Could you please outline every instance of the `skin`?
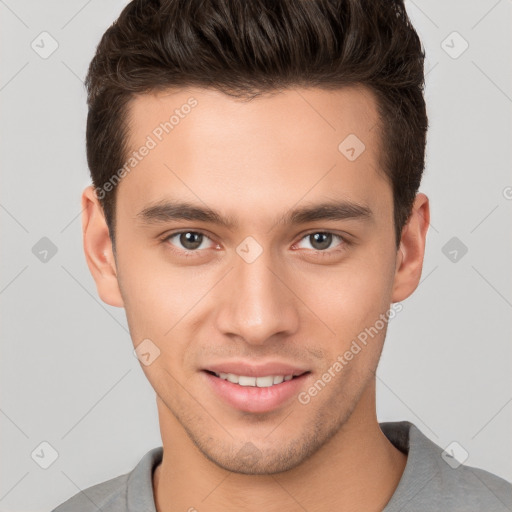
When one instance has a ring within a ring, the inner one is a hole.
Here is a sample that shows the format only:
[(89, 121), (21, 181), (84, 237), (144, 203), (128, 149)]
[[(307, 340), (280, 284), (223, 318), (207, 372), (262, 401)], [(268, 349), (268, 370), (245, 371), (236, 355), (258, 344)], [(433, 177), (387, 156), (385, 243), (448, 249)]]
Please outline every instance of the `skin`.
[[(83, 239), (86, 258), (102, 301), (125, 309), (134, 347), (147, 337), (160, 349), (160, 356), (142, 369), (156, 393), (164, 456), (152, 479), (157, 511), (208, 511), (275, 511), (382, 510), (393, 494), (407, 460), (383, 435), (376, 418), (375, 373), (387, 329), (382, 330), (305, 406), (295, 398), (267, 414), (236, 410), (212, 393), (201, 370), (213, 363), (230, 360), (291, 362), (312, 371), (302, 386), (306, 390), (347, 350), (356, 336), (370, 326), (396, 302), (405, 300), (419, 285), (429, 219), (429, 198), (419, 192), (397, 250), (394, 233), (392, 187), (380, 168), (381, 144), (375, 97), (361, 86), (332, 91), (316, 89), (290, 89), (244, 102), (213, 90), (193, 88), (136, 96), (130, 107), (130, 148), (139, 148), (160, 122), (193, 95), (199, 104), (117, 185), (116, 250), (114, 254), (102, 210), (91, 186), (83, 192)], [(145, 224), (137, 214), (152, 203), (168, 199), (186, 200), (239, 222), (233, 230), (209, 222), (184, 220)], [(314, 220), (297, 226), (278, 222), (290, 209), (326, 201), (350, 201), (371, 208), (371, 219)], [(187, 256), (181, 237), (162, 239), (181, 229), (206, 234), (195, 256)], [(337, 148), (348, 134), (355, 134), (367, 147), (355, 161), (349, 161)], [(248, 235), (255, 239), (263, 251), (253, 263), (246, 263), (235, 250)], [(337, 234), (322, 249), (309, 235), (327, 232)], [(256, 454), (249, 462), (240, 456), (249, 445)]]

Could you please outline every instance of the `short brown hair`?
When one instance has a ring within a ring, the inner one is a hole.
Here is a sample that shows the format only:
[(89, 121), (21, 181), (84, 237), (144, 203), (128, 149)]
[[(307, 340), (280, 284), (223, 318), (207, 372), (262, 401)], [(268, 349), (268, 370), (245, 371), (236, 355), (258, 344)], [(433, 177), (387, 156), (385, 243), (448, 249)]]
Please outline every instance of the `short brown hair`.
[[(102, 187), (124, 164), (127, 153), (128, 124), (127, 119), (128, 105), (134, 95), (174, 87), (196, 86), (213, 88), (232, 96), (248, 98), (293, 86), (333, 89), (351, 85), (364, 85), (376, 95), (383, 152), (381, 156), (382, 170), (389, 179), (393, 190), (395, 234), (398, 248), (402, 229), (410, 214), (423, 172), (428, 121), (423, 93), (424, 81), (423, 65), (425, 54), (418, 36), (410, 22), (402, 0), (132, 0), (102, 37), (87, 74), (88, 110), (86, 138), (88, 163), (94, 187)], [(111, 238), (114, 244), (115, 188), (100, 198)]]

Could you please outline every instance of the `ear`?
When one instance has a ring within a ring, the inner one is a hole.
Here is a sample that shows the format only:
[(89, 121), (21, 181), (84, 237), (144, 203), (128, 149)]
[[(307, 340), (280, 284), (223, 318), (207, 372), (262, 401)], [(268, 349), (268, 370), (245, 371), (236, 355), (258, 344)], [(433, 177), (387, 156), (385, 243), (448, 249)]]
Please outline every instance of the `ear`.
[(421, 277), (426, 240), (426, 236), (430, 221), (429, 199), (423, 192), (416, 195), (411, 214), (407, 222), (402, 231), (401, 239), (399, 248), (397, 252), (397, 262), (396, 266), (392, 297), (392, 302), (398, 302), (403, 300), (410, 296), (418, 286)]
[(96, 283), (98, 294), (102, 301), (112, 306), (120, 307), (124, 306), (119, 287), (113, 250), (108, 228), (101, 205), (95, 193), (93, 186), (89, 186), (82, 193), (82, 218), (83, 246), (88, 267)]

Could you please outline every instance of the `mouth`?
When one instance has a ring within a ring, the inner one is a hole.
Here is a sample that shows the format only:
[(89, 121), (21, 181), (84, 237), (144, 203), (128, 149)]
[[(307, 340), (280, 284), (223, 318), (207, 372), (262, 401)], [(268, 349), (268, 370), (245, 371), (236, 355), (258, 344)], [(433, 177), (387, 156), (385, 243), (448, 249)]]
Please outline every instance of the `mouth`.
[(291, 402), (308, 383), (311, 375), (310, 370), (298, 374), (278, 375), (249, 376), (205, 370), (200, 372), (205, 376), (208, 388), (217, 399), (235, 409), (246, 412), (257, 413), (271, 412), (285, 406)]
[(300, 377), (310, 372), (308, 371), (297, 374), (281, 375), (272, 375), (255, 377), (251, 376), (238, 375), (231, 373), (225, 373), (219, 372), (219, 373), (209, 370), (204, 370), (208, 373), (233, 384), (246, 387), (256, 387), (263, 388), (272, 387), (280, 384)]

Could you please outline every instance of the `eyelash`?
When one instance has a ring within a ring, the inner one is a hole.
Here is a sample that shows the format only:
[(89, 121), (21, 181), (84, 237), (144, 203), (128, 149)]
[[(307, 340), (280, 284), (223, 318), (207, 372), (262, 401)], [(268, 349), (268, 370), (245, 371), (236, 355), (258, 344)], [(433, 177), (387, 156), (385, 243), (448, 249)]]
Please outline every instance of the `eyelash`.
[[(318, 250), (312, 249), (308, 250), (314, 252), (315, 256), (326, 257), (332, 256), (344, 251), (351, 244), (346, 238), (336, 233), (329, 231), (313, 230), (303, 235), (300, 239), (298, 243), (311, 235), (320, 233), (323, 234), (329, 234), (339, 239), (341, 248), (335, 249)], [(166, 244), (170, 247), (172, 251), (177, 253), (186, 257), (194, 257), (201, 256), (200, 253), (204, 250), (181, 250), (174, 247), (169, 241), (172, 238), (185, 233), (189, 233), (200, 234), (213, 241), (207, 233), (199, 230), (183, 230), (167, 234), (161, 238), (162, 243)]]

